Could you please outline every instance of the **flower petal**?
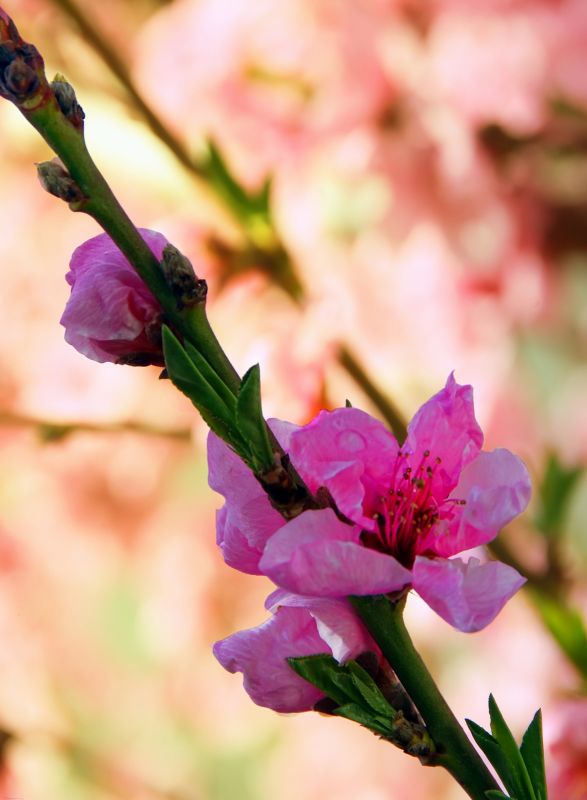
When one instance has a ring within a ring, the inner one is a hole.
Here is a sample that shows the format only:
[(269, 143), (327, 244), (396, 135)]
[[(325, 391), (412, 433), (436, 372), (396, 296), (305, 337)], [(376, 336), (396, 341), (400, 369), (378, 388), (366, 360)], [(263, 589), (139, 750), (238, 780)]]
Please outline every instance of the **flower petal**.
[(410, 582), (411, 573), (392, 557), (366, 548), (360, 542), (360, 532), (358, 528), (341, 522), (330, 508), (314, 511), (307, 511), (285, 525), (269, 540), (259, 566), (261, 571), (281, 587), (297, 594), (321, 597), (340, 597), (353, 594), (361, 595), (374, 594), (399, 590)]
[(258, 627), (238, 632), (216, 643), (213, 648), (214, 655), (225, 669), (233, 673), (243, 672), (245, 689), (255, 703), (282, 712), (295, 712), (309, 710), (324, 696), (319, 690), (296, 674), (287, 662), (286, 658), (330, 652), (328, 645), (321, 638), (315, 621), (306, 609), (282, 607), (268, 620)]
[(474, 632), (482, 629), (492, 621), (512, 595), (525, 583), (525, 579), (514, 568), (497, 561), (481, 564), (478, 559), (472, 558), (466, 563), (459, 559), (429, 559), (419, 556), (415, 560), (413, 571), (413, 587), (422, 598), (444, 619), (455, 628), (465, 632)]
[(521, 460), (506, 449), (497, 449), (490, 452), (481, 452), (463, 471), (457, 485), (452, 493), (454, 498), (464, 500), (466, 505), (459, 507), (460, 513), (455, 515), (452, 525), (443, 533), (437, 536), (430, 549), (438, 555), (449, 556), (491, 541), (501, 529), (525, 509), (531, 495), (531, 482), (527, 469)]
[(265, 606), (273, 611), (282, 606), (306, 608), (316, 621), (319, 634), (324, 642), (328, 645), (334, 657), (339, 663), (343, 663), (358, 656), (367, 651), (378, 653), (379, 649), (366, 630), (347, 599), (336, 599), (309, 597), (294, 594), (278, 589), (270, 595)]
[[(107, 234), (101, 234), (85, 242), (74, 251), (66, 278), (71, 287), (71, 294), (60, 321), (65, 328), (65, 339), (81, 353), (99, 362), (116, 361), (125, 354), (141, 352), (159, 352), (160, 348), (149, 339), (146, 328), (155, 324), (161, 312), (160, 304), (117, 246)], [(159, 261), (167, 241), (163, 235), (146, 229), (139, 229), (142, 237)]]
[(342, 408), (329, 412), (323, 411), (310, 423), (293, 434), (290, 453), (292, 461), (311, 490), (316, 491), (321, 485), (328, 488), (338, 507), (349, 519), (370, 530), (374, 529), (373, 519), (364, 513), (364, 507), (369, 508), (380, 494), (389, 488), (387, 484), (399, 449), (396, 440), (383, 424), (358, 409)]
[(457, 384), (451, 372), (444, 388), (424, 404), (413, 418), (408, 427), (408, 434), (405, 447), (410, 454), (407, 459), (407, 463), (416, 475), (421, 462), (433, 468), (432, 485), (433, 497), (443, 501), (457, 483), (461, 471), (479, 452), (483, 442), (483, 435), (474, 415), (472, 386)]
[(227, 506), (225, 505), (216, 513), (216, 542), (220, 549), (225, 563), (229, 566), (249, 574), (261, 574), (258, 566), (260, 557), (260, 551), (251, 545), (240, 527), (232, 522)]
[(217, 436), (211, 432), (208, 437), (209, 486), (226, 498), (226, 503), (217, 520), (217, 540), (229, 565), (244, 572), (260, 575), (258, 563), (267, 541), (284, 523), (283, 518), (271, 505), (263, 489), (250, 470), (228, 446)]

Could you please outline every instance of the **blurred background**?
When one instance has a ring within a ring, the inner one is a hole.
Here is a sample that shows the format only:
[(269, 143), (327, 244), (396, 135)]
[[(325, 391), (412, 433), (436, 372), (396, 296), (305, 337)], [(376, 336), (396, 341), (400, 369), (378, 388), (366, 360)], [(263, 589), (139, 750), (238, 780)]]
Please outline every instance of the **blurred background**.
[[(222, 344), (240, 370), (261, 362), (266, 414), (304, 423), (322, 408), (352, 403), (389, 420), (396, 409), (407, 418), (455, 371), (458, 382), (472, 384), (487, 447), (506, 446), (526, 460), (536, 486), (531, 510), (503, 533), (497, 554), (530, 575), (529, 584), (486, 631), (468, 636), (453, 631), (414, 597), (408, 604), (409, 628), (456, 714), (487, 725), (486, 696), (492, 691), (516, 734), (522, 734), (537, 707), (543, 707), (552, 800), (587, 799), (587, 639), (582, 618), (587, 609), (587, 478), (587, 5), (584, 0), (323, 0), (105, 0), (91, 6), (70, 0), (10, 0), (3, 6), (45, 57), (49, 77), (58, 71), (74, 84), (85, 112), (88, 147), (135, 223), (161, 231), (187, 254), (210, 284), (209, 313)], [(309, 714), (286, 717), (252, 705), (237, 676), (226, 674), (210, 655), (212, 641), (262, 621), (267, 582), (226, 568), (214, 543), (214, 512), (221, 502), (206, 486), (205, 428), (192, 407), (153, 369), (91, 363), (65, 344), (59, 320), (70, 290), (63, 279), (74, 247), (99, 232), (95, 224), (41, 191), (33, 165), (52, 154), (12, 105), (2, 102), (0, 112), (0, 462), (0, 798), (15, 800), (365, 800), (463, 799), (464, 795), (440, 770), (430, 770), (348, 722)]]

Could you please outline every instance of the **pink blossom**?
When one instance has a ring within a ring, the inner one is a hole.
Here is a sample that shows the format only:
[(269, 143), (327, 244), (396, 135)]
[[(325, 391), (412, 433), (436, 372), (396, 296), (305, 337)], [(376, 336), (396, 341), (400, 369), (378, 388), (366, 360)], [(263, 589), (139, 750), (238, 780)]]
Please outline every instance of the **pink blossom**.
[[(71, 294), (60, 322), (65, 328), (65, 340), (88, 358), (100, 362), (147, 364), (163, 364), (160, 336), (161, 318), (161, 306), (112, 239), (106, 234), (101, 234), (85, 242), (74, 251), (66, 278), (71, 287)], [(159, 261), (168, 242), (161, 233), (140, 228), (140, 233)]]
[(583, 698), (561, 704), (557, 722), (557, 729), (546, 751), (548, 788), (549, 796), (554, 800), (584, 800), (587, 796), (587, 700)]
[(325, 653), (332, 654), (340, 664), (354, 658), (364, 652), (378, 652), (378, 648), (369, 636), (346, 600), (302, 597), (278, 590), (268, 597), (266, 604), (273, 616), (259, 627), (238, 632), (216, 643), (213, 650), (216, 657), (229, 672), (243, 672), (245, 689), (255, 703), (283, 712), (297, 712), (311, 709), (325, 694), (297, 675), (287, 662), (287, 658)]
[(354, 4), (327, 0), (318, 4), (310, 0), (280, 0), (278, 14), (273, 0), (181, 0), (153, 15), (137, 43), (136, 71), (139, 82), (178, 129), (203, 132), (217, 140), (242, 179), (255, 184), (271, 169), (286, 162), (318, 142), (354, 127), (364, 120), (376, 120), (396, 93), (381, 64), (381, 30), (394, 11), (389, 0), (355, 0)]
[(423, 405), (411, 422), (402, 448), (383, 424), (358, 409), (348, 408), (320, 413), (310, 424), (298, 429), (276, 426), (276, 433), (311, 492), (326, 486), (339, 514), (331, 508), (308, 511), (288, 522), (279, 519), (254, 478), (240, 479), (246, 468), (237, 467), (227, 448), (211, 435), (209, 455), (212, 486), (224, 493), (227, 503), (219, 513), (219, 539), (228, 563), (241, 570), (265, 574), (286, 591), (307, 596), (335, 598), (402, 591), (411, 587), (443, 618), (461, 631), (476, 631), (486, 626), (525, 580), (512, 568), (498, 562), (482, 564), (475, 558), (465, 562), (454, 555), (486, 543), (527, 506), (531, 485), (525, 465), (505, 448), (482, 453), (483, 435), (474, 417), (472, 387), (458, 385), (451, 374), (444, 388)]

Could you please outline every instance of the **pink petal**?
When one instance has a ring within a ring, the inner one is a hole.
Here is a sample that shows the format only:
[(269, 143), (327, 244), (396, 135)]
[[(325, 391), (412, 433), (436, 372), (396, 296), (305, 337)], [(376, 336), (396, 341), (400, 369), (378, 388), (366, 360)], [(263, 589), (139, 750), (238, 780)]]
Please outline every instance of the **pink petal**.
[(283, 517), (271, 506), (265, 493), (251, 471), (221, 439), (211, 432), (208, 437), (209, 486), (227, 499), (222, 513), (217, 519), (217, 539), (230, 566), (248, 573), (259, 574), (258, 563), (267, 541), (284, 523)]
[[(146, 328), (159, 320), (162, 307), (111, 238), (104, 233), (85, 242), (74, 251), (66, 278), (71, 287), (71, 294), (60, 322), (65, 328), (65, 339), (81, 353), (97, 361), (117, 361), (120, 356), (131, 353), (142, 352), (156, 353), (161, 356), (160, 349), (147, 334)], [(141, 236), (149, 246), (156, 258), (160, 260), (167, 241), (163, 234), (140, 228)]]
[(413, 587), (424, 600), (444, 619), (455, 628), (465, 632), (474, 632), (482, 629), (492, 621), (512, 595), (525, 583), (525, 579), (515, 569), (496, 561), (481, 564), (477, 558), (471, 558), (466, 564), (460, 559), (429, 559), (417, 556), (413, 570)]
[(274, 418), (270, 418), (268, 421), (268, 425), (286, 454), (290, 452), (291, 444), (291, 440), (294, 433), (300, 429), (300, 426), (293, 423)]
[(410, 572), (392, 557), (366, 548), (360, 542), (359, 528), (342, 523), (330, 508), (314, 511), (308, 511), (288, 523), (269, 539), (259, 566), (261, 571), (281, 587), (297, 594), (321, 597), (341, 597), (354, 594), (361, 595), (375, 594), (398, 590), (410, 582)]
[(292, 608), (282, 607), (268, 620), (258, 627), (238, 632), (215, 644), (213, 650), (215, 656), (225, 669), (233, 673), (242, 672), (244, 676), (244, 686), (254, 703), (282, 712), (295, 712), (309, 710), (324, 696), (319, 690), (297, 675), (287, 662), (286, 658), (330, 652), (328, 646), (319, 635), (316, 622), (305, 608)]
[(282, 606), (307, 608), (312, 617), (316, 620), (318, 631), (322, 639), (329, 647), (334, 657), (339, 663), (343, 663), (358, 656), (362, 653), (369, 651), (378, 653), (379, 649), (366, 630), (347, 599), (317, 598), (297, 595), (278, 589), (270, 595), (266, 602), (266, 606), (271, 612)]
[(502, 528), (523, 511), (528, 504), (531, 492), (531, 482), (527, 469), (521, 460), (506, 449), (497, 449), (490, 452), (482, 452), (470, 463), (464, 469), (457, 485), (452, 493), (452, 497), (464, 500), (467, 504), (459, 507), (459, 512), (450, 528), (437, 536), (430, 549), (438, 555), (448, 556), (493, 540)]
[[(413, 418), (408, 427), (408, 434), (405, 447), (411, 454), (406, 462), (416, 472), (422, 460), (434, 469), (432, 481), (432, 491), (435, 498), (444, 500), (457, 483), (461, 470), (476, 457), (483, 443), (483, 435), (474, 415), (472, 386), (457, 384), (451, 372), (444, 388), (423, 405)], [(423, 454), (427, 451), (431, 454), (427, 457)]]
[(398, 452), (398, 446), (396, 440), (383, 424), (358, 409), (342, 408), (331, 412), (323, 411), (310, 423), (292, 435), (290, 453), (293, 463), (313, 492), (321, 486), (327, 486), (338, 507), (347, 517), (363, 527), (374, 530), (373, 518), (365, 515), (363, 505), (370, 506), (374, 498), (389, 488), (387, 484)]
[(261, 574), (259, 569), (260, 551), (251, 545), (240, 528), (232, 522), (226, 505), (217, 512), (216, 519), (216, 541), (222, 553), (223, 559), (228, 566), (249, 574)]

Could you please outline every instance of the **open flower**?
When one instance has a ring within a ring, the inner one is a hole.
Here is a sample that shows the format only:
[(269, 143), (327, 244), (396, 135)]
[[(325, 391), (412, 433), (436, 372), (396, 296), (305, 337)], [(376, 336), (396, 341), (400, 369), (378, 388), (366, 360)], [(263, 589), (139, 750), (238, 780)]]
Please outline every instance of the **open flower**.
[[(66, 278), (71, 287), (71, 294), (60, 322), (65, 328), (65, 340), (82, 354), (97, 362), (129, 363), (134, 365), (163, 364), (161, 337), (161, 307), (149, 289), (108, 234), (101, 234), (85, 242), (74, 251)], [(162, 233), (140, 228), (141, 235), (157, 259), (161, 261), (163, 250), (168, 243)]]
[(254, 479), (240, 480), (247, 468), (238, 466), (226, 447), (212, 437), (209, 453), (212, 486), (223, 493), (227, 501), (218, 518), (218, 538), (233, 567), (267, 575), (279, 586), (293, 593), (316, 597), (338, 597), (399, 592), (411, 587), (443, 618), (461, 631), (476, 631), (486, 626), (525, 581), (514, 569), (499, 562), (482, 563), (474, 557), (465, 562), (453, 555), (488, 542), (528, 505), (531, 484), (524, 463), (504, 448), (481, 453), (483, 435), (474, 417), (472, 387), (458, 385), (451, 374), (444, 388), (421, 407), (411, 422), (402, 448), (383, 424), (358, 409), (347, 408), (319, 414), (310, 424), (298, 429), (277, 425), (274, 432), (312, 493), (325, 486), (336, 507), (305, 512), (289, 522), (281, 521)]
[(255, 703), (282, 712), (294, 712), (311, 710), (317, 702), (325, 696), (320, 690), (299, 676), (288, 664), (286, 658), (329, 653), (341, 664), (366, 652), (380, 652), (346, 600), (302, 597), (278, 590), (269, 596), (265, 605), (272, 613), (272, 617), (260, 626), (233, 634), (215, 644), (212, 652), (228, 672), (243, 672), (245, 689)]

